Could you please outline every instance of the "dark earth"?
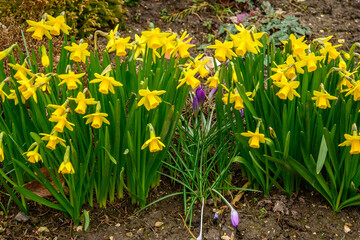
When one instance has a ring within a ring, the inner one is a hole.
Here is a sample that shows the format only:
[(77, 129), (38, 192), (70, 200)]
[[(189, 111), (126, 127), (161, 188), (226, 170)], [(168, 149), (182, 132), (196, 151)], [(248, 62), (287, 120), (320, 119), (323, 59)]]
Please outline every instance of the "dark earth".
[[(223, 203), (218, 203), (216, 207), (210, 199), (204, 209), (204, 226), (203, 239), (211, 240), (226, 239), (360, 239), (360, 207), (353, 207), (344, 209), (337, 213), (332, 210), (327, 202), (317, 193), (304, 186), (300, 192), (289, 197), (275, 189), (266, 198), (260, 193), (247, 192), (241, 199), (237, 209), (240, 217), (240, 224), (236, 229), (231, 225), (229, 209), (225, 209), (217, 221), (213, 219), (214, 213), (222, 207)], [(106, 208), (84, 206), (90, 213), (90, 225), (87, 231), (73, 225), (72, 221), (61, 213), (32, 202), (29, 203), (30, 213), (29, 219), (25, 222), (17, 221), (15, 217), (19, 211), (13, 203), (7, 216), (0, 210), (0, 239), (152, 239), (196, 239), (199, 233), (201, 207), (199, 202), (195, 207), (192, 225), (190, 231), (184, 224), (183, 200), (181, 196), (169, 198), (153, 205), (136, 215), (133, 214), (140, 208), (131, 205), (129, 200), (126, 196), (114, 203), (108, 203)], [(301, 21), (303, 25), (311, 28), (312, 34), (309, 39), (323, 36), (334, 35), (333, 42), (342, 43), (344, 50), (348, 50), (354, 42), (360, 42), (360, 0), (270, 0), (271, 5), (284, 16), (289, 15), (297, 16)], [(186, 30), (194, 39), (194, 43), (198, 46), (208, 42), (210, 33), (217, 38), (222, 38), (216, 35), (220, 25), (230, 23), (232, 15), (224, 12), (218, 16), (212, 7), (169, 23), (161, 21), (161, 14), (171, 14), (187, 9), (192, 5), (192, 1), (184, 0), (145, 0), (132, 7), (128, 8), (126, 24), (126, 30), (121, 34), (133, 36), (148, 28), (150, 22), (164, 31), (171, 31), (181, 33)], [(7, 48), (14, 42), (21, 42), (21, 37), (15, 29), (26, 29), (26, 27), (11, 25), (0, 25), (0, 45)], [(176, 191), (181, 191), (181, 187), (170, 185), (170, 180), (163, 178), (159, 187), (152, 189), (148, 201), (149, 203), (161, 197)], [(252, 10), (249, 3), (239, 3), (229, 0), (220, 0), (216, 3), (231, 9), (233, 13), (243, 13)], [(239, 173), (234, 172), (233, 179), (237, 179), (234, 184), (237, 188), (241, 186), (240, 182), (244, 182)], [(262, 1), (252, 1), (253, 9), (260, 8)], [(0, 194), (0, 199), (3, 203), (7, 203), (7, 197)], [(17, 36), (11, 36), (13, 40), (9, 42), (9, 34), (17, 32)], [(28, 45), (36, 44), (30, 41)], [(214, 0), (208, 3), (215, 4)], [(26, 35), (28, 40), (31, 35)], [(230, 194), (227, 198), (231, 200)], [(231, 194), (236, 195), (236, 191)]]

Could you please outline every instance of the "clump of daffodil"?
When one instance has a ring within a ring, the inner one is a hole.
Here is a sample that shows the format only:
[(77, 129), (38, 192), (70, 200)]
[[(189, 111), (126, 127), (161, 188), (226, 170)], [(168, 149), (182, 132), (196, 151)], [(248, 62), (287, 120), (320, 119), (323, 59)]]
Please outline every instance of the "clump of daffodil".
[(66, 74), (62, 74), (57, 76), (62, 80), (58, 85), (59, 86), (60, 86), (64, 84), (68, 85), (67, 86), (68, 91), (69, 90), (73, 90), (78, 88), (78, 84), (81, 85), (82, 85), (82, 83), (79, 79), (83, 77), (85, 74), (86, 73), (75, 74), (73, 71), (69, 70), (71, 71)]
[(289, 37), (289, 40), (285, 41), (281, 41), (284, 45), (289, 42), (290, 39), (291, 43), (292, 54), (298, 58), (302, 59), (303, 56), (306, 55), (306, 51), (309, 47), (306, 43), (305, 36), (303, 36), (297, 39), (295, 35), (291, 34)]
[(199, 68), (198, 66), (196, 69), (190, 69), (190, 67), (189, 67), (185, 70), (183, 70), (183, 74), (182, 72), (183, 78), (178, 81), (180, 82), (179, 85), (176, 87), (178, 88), (184, 84), (190, 85), (192, 89), (193, 89), (197, 88), (200, 84), (200, 81), (194, 77), (197, 72), (198, 72)]
[[(40, 160), (43, 161), (41, 154), (38, 151), (39, 147), (37, 143), (35, 142), (29, 147), (28, 151), (23, 153), (27, 157), (27, 161), (31, 162), (32, 163), (36, 163), (40, 161)], [(31, 150), (32, 149), (34, 150)]]
[[(222, 99), (222, 100), (226, 105), (230, 103), (235, 103), (234, 107), (236, 110), (240, 110), (244, 108), (243, 101), (243, 100), (237, 90), (236, 88), (235, 91), (231, 91), (231, 93), (225, 86), (224, 88), (229, 92), (223, 95), (225, 96)], [(253, 101), (253, 99), (249, 97), (252, 95), (252, 92), (245, 92), (246, 95), (250, 101)]]
[(326, 91), (324, 88), (324, 86), (322, 82), (321, 84), (321, 92), (317, 91), (314, 90), (313, 93), (314, 97), (310, 98), (313, 100), (316, 100), (316, 106), (322, 109), (327, 109), (328, 107), (331, 108), (331, 106), (329, 100), (335, 100), (338, 98), (334, 96), (332, 96), (328, 93)]
[(46, 15), (47, 19), (47, 22), (45, 23), (51, 26), (50, 32), (51, 34), (56, 36), (60, 35), (60, 31), (62, 31), (64, 34), (69, 35), (69, 32), (67, 31), (71, 30), (71, 27), (70, 27), (66, 24), (65, 19), (63, 15), (60, 15), (55, 18), (48, 14)]
[(149, 123), (148, 126), (150, 134), (150, 138), (142, 145), (141, 150), (142, 150), (149, 146), (149, 150), (150, 152), (154, 152), (161, 151), (165, 145), (159, 140), (161, 139), (160, 137), (156, 137), (155, 131), (151, 123)]
[(26, 61), (24, 61), (22, 65), (18, 64), (14, 64), (16, 65), (9, 63), (8, 65), (14, 70), (16, 70), (14, 77), (17, 80), (22, 80), (23, 77), (27, 77), (28, 74), (31, 77), (35, 75), (31, 72), (31, 70), (26, 68)]
[(209, 84), (209, 86), (212, 90), (213, 89), (217, 88), (220, 83), (219, 76), (219, 70), (218, 70), (213, 77), (209, 77), (205, 83), (205, 84)]
[(65, 114), (67, 106), (68, 106), (69, 100), (67, 100), (61, 105), (48, 104), (47, 107), (49, 107), (55, 109), (55, 111), (51, 114), (52, 115), (50, 116), (59, 117)]
[(217, 40), (215, 40), (215, 45), (208, 46), (207, 48), (211, 49), (215, 49), (215, 58), (220, 61), (222, 62), (226, 61), (226, 57), (227, 58), (231, 60), (233, 58), (231, 57), (236, 57), (236, 54), (231, 50), (233, 46), (233, 42), (227, 41), (226, 40), (223, 44), (221, 41)]
[(158, 91), (158, 90), (151, 91), (148, 89), (140, 89), (139, 91), (139, 95), (142, 96), (142, 97), (138, 103), (138, 106), (144, 105), (148, 111), (157, 107), (162, 101), (160, 97), (157, 96), (164, 94), (167, 91), (162, 90)]
[(73, 127), (71, 127), (76, 125), (72, 123), (67, 120), (67, 113), (66, 113), (60, 116), (51, 116), (49, 119), (50, 122), (55, 122), (57, 123), (54, 128), (55, 131), (61, 133), (63, 132), (64, 127), (65, 127), (71, 131), (73, 131)]
[(165, 40), (163, 40), (172, 34), (170, 33), (161, 33), (161, 32), (160, 28), (154, 28), (156, 29), (152, 29), (149, 31), (144, 31), (141, 33), (144, 37), (146, 44), (147, 42), (148, 47), (154, 50), (155, 50), (163, 46)]
[(70, 55), (70, 60), (74, 60), (76, 62), (81, 62), (85, 63), (86, 61), (86, 57), (90, 56), (90, 52), (87, 50), (88, 44), (89, 43), (82, 43), (81, 41), (79, 45), (73, 42), (71, 45), (72, 46), (65, 46), (64, 48), (72, 53)]
[(0, 162), (3, 162), (5, 158), (4, 154), (3, 145), (3, 140), (4, 132), (1, 132), (0, 135)]
[(171, 54), (175, 54), (178, 52), (181, 58), (186, 58), (190, 56), (190, 53), (188, 52), (189, 48), (191, 48), (195, 46), (194, 44), (189, 44), (189, 43), (192, 39), (192, 37), (189, 38), (189, 34), (185, 31), (180, 38), (181, 39), (176, 39), (177, 43), (176, 47), (171, 51)]
[(282, 81), (280, 82), (273, 82), (274, 85), (280, 88), (280, 89), (276, 94), (279, 98), (284, 100), (289, 99), (290, 101), (293, 100), (294, 96), (300, 97), (300, 96), (296, 91), (295, 89), (299, 86), (300, 82), (298, 81)]
[(267, 138), (266, 139), (264, 134), (259, 133), (260, 123), (261, 122), (259, 122), (256, 129), (255, 133), (254, 133), (250, 131), (245, 132), (241, 133), (242, 136), (249, 137), (249, 146), (253, 148), (260, 148), (260, 143), (265, 143), (265, 141), (271, 141), (271, 140)]
[(68, 98), (69, 100), (73, 100), (78, 104), (75, 110), (75, 112), (79, 113), (80, 114), (85, 114), (87, 107), (87, 105), (93, 105), (99, 103), (93, 98), (86, 98), (84, 93), (87, 91), (87, 89), (85, 89), (84, 92), (80, 92), (78, 93), (76, 98)]
[(251, 32), (246, 29), (240, 24), (240, 26), (235, 24), (236, 29), (240, 32), (235, 35), (230, 34), (230, 36), (233, 41), (234, 46), (236, 54), (240, 56), (245, 56), (246, 52), (250, 52), (256, 54), (259, 52), (259, 47), (263, 47), (262, 43), (258, 40), (263, 36), (264, 33), (255, 33)]
[(48, 141), (46, 147), (52, 150), (55, 150), (58, 143), (59, 144), (65, 147), (66, 147), (65, 140), (57, 136), (58, 132), (54, 131), (53, 130), (50, 134), (40, 133), (40, 135), (45, 136), (41, 138), (41, 140)]
[(110, 125), (110, 122), (105, 118), (109, 115), (106, 113), (100, 113), (101, 107), (100, 102), (98, 102), (96, 107), (96, 111), (95, 113), (84, 116), (83, 118), (87, 118), (86, 124), (93, 123), (90, 125), (94, 128), (98, 129), (103, 125), (101, 124), (105, 123), (109, 125)]
[(209, 58), (201, 61), (200, 59), (202, 58), (204, 54), (199, 54), (195, 59), (191, 59), (191, 67), (195, 69), (197, 68), (199, 69), (198, 71), (201, 77), (204, 78), (210, 73), (204, 66), (205, 66), (210, 59)]
[(67, 174), (74, 174), (75, 172), (73, 166), (70, 161), (70, 146), (66, 146), (66, 151), (65, 153), (63, 162), (60, 165), (58, 171), (58, 173)]
[(30, 20), (26, 20), (26, 21), (30, 26), (30, 28), (25, 31), (28, 32), (34, 32), (32, 36), (34, 39), (38, 40), (42, 40), (44, 35), (50, 39), (52, 39), (51, 35), (49, 31), (52, 30), (52, 26), (45, 24), (45, 20), (43, 18), (41, 21), (37, 22)]
[(92, 80), (88, 83), (99, 83), (100, 81), (99, 88), (99, 92), (103, 94), (108, 94), (109, 91), (114, 94), (114, 86), (118, 86), (120, 87), (124, 85), (122, 84), (114, 79), (114, 78), (110, 76), (110, 70), (107, 70), (103, 72), (102, 75), (96, 73), (93, 75), (97, 78)]
[(9, 48), (8, 48), (2, 51), (0, 51), (0, 61), (2, 60), (10, 54), (14, 47), (19, 46), (16, 44), (11, 45)]
[(45, 46), (43, 44), (40, 49), (41, 55), (41, 62), (44, 67), (48, 67), (50, 63), (49, 57), (48, 57)]
[(353, 134), (352, 135), (348, 134), (344, 134), (344, 136), (346, 140), (342, 143), (337, 146), (351, 146), (350, 153), (351, 154), (359, 154), (360, 152), (360, 137), (358, 134), (357, 127), (355, 123), (354, 123), (352, 127)]

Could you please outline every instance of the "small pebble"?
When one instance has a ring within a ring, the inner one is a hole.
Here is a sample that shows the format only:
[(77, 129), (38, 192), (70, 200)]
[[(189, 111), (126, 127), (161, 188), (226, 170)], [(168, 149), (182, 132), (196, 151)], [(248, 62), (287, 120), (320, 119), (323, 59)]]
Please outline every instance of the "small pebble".
[(16, 220), (19, 222), (27, 222), (29, 219), (29, 217), (25, 215), (26, 214), (20, 211), (15, 217), (15, 221)]
[(159, 221), (155, 223), (155, 227), (161, 227), (163, 224), (164, 223)]
[(45, 232), (49, 233), (50, 232), (48, 228), (46, 227), (39, 227), (37, 231), (37, 232), (41, 233)]
[(127, 234), (126, 232), (126, 236), (131, 237), (133, 237), (133, 233), (132, 232), (128, 232)]

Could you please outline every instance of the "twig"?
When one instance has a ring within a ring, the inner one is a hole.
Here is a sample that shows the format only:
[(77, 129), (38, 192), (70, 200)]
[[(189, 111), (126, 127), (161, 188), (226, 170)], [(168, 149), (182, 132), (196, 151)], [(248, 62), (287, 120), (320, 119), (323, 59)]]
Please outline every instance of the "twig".
[(196, 239), (196, 238), (189, 228), (188, 228), (187, 224), (186, 224), (184, 219), (180, 213), (179, 214), (182, 219), (185, 226), (189, 232), (191, 236), (195, 239)]

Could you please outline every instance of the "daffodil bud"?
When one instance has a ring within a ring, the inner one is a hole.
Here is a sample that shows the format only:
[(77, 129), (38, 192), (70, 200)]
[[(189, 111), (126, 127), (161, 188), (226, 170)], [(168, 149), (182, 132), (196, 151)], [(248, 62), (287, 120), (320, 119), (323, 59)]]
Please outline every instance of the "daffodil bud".
[(4, 59), (4, 58), (8, 56), (15, 46), (19, 46), (16, 44), (11, 45), (9, 48), (8, 48), (0, 52), (0, 61)]
[(41, 60), (42, 64), (44, 67), (48, 67), (50, 62), (49, 59), (49, 58), (47, 54), (46, 49), (44, 45), (42, 45), (41, 48)]
[(0, 162), (3, 162), (5, 158), (4, 155), (3, 146), (3, 142), (2, 144), (3, 140), (4, 132), (1, 132), (0, 135)]
[(358, 131), (357, 128), (357, 126), (355, 122), (352, 126), (353, 135), (356, 136)]
[(273, 128), (271, 127), (269, 127), (270, 135), (273, 139), (277, 138), (276, 134)]

